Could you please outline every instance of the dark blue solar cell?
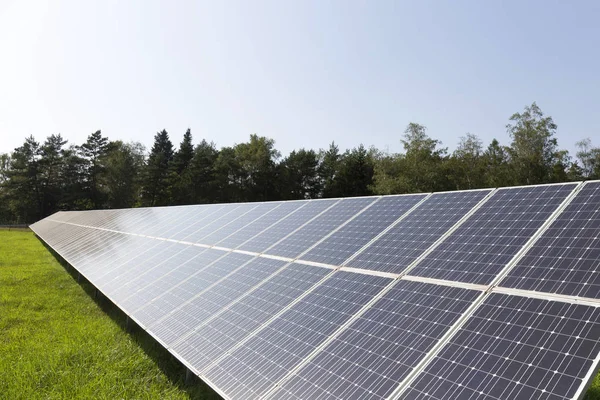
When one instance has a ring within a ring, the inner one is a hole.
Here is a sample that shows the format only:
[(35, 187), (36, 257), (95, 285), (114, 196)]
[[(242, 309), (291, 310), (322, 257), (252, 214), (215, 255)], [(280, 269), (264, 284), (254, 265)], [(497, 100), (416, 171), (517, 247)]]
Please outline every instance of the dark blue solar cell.
[(327, 235), (354, 216), (360, 211), (377, 199), (369, 196), (364, 198), (353, 198), (343, 199), (313, 220), (274, 246), (265, 250), (265, 253), (286, 257), (295, 258), (301, 254)]
[(347, 259), (420, 201), (425, 198), (427, 194), (417, 194), (415, 195), (391, 196), (381, 198), (370, 207), (342, 227), (329, 237), (301, 257), (304, 260), (312, 261), (335, 265), (340, 265)]
[(500, 285), (513, 288), (593, 298), (600, 299), (600, 182), (587, 182), (564, 210), (510, 272)]
[(572, 191), (577, 184), (561, 184), (500, 189), (464, 222), (448, 237), (410, 271), (410, 275), (480, 284), (489, 284), (523, 246), (537, 231)]
[(187, 302), (183, 304), (164, 318), (149, 326), (149, 330), (170, 347), (176, 341), (186, 334), (190, 333), (212, 315), (222, 310), (231, 303), (284, 266), (286, 262), (267, 258), (257, 257), (223, 279), (219, 283), (200, 292)]
[(480, 191), (450, 192), (433, 194), (397, 224), (353, 259), (347, 262), (346, 266), (396, 273), (401, 273), (412, 262), (416, 259), (488, 194), (491, 190), (482, 190)]
[(222, 252), (223, 256), (207, 266), (203, 264), (201, 258), (196, 259), (193, 263), (198, 265), (198, 271), (182, 281), (174, 287), (163, 293), (139, 309), (133, 312), (133, 316), (145, 326), (148, 326), (156, 323), (180, 307), (201, 292), (207, 289), (218, 281), (230, 274), (252, 259), (254, 257), (242, 254)]
[(258, 398), (295, 366), (347, 320), (386, 286), (392, 280), (384, 278), (338, 271), (330, 278), (251, 338), (234, 350), (211, 369), (202, 374), (219, 387), (232, 399)]
[(402, 399), (502, 399), (528, 400), (533, 399), (572, 399), (583, 383), (583, 379), (593, 364), (594, 359), (600, 350), (600, 309), (595, 307), (493, 293), (485, 301), (417, 377), (403, 394)]
[(477, 291), (408, 281), (400, 281), (328, 345), (312, 360), (281, 385), (272, 398), (299, 399), (386, 399), (417, 364), (460, 317), (481, 292)]
[(275, 276), (265, 281), (255, 290), (249, 293), (225, 310), (213, 317), (206, 323), (198, 327), (188, 336), (174, 345), (173, 349), (198, 371), (201, 371), (254, 330), (274, 316), (319, 281), (332, 271), (328, 269), (295, 264), (291, 264)]
[(338, 202), (340, 201), (336, 199), (328, 199), (324, 200), (312, 201), (289, 215), (273, 224), (270, 228), (259, 233), (237, 247), (238, 249), (262, 253), (267, 249), (296, 230), (297, 229)]
[(280, 202), (278, 207), (277, 207), (260, 218), (254, 221), (227, 237), (217, 243), (218, 246), (234, 249), (272, 226), (308, 204), (308, 201), (290, 201), (288, 202)]

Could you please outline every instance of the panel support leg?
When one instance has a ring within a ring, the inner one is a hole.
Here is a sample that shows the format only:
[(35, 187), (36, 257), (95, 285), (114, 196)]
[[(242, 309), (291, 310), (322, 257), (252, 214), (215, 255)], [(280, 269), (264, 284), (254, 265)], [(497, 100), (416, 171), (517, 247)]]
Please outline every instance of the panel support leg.
[(185, 383), (189, 385), (189, 384), (193, 383), (193, 378), (194, 380), (195, 374), (188, 368), (186, 368), (185, 381)]

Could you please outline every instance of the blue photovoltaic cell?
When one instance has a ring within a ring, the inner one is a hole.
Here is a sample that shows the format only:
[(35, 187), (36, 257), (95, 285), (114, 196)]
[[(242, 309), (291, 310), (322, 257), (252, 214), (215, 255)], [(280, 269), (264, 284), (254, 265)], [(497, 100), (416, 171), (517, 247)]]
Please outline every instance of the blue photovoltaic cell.
[[(226, 226), (231, 223), (236, 223), (234, 222), (259, 206), (259, 203), (249, 203), (247, 204), (241, 204), (230, 212), (216, 219), (210, 223), (200, 224), (195, 231), (184, 237), (180, 240), (196, 243), (204, 243), (203, 239), (210, 234)], [(173, 235), (174, 238), (179, 235)]]
[(193, 253), (185, 260), (172, 264), (169, 262), (165, 263), (166, 273), (159, 278), (149, 282), (138, 290), (131, 293), (124, 299), (119, 302), (126, 310), (137, 310), (166, 293), (175, 288), (186, 280), (195, 275), (204, 269), (210, 267), (212, 263), (222, 257), (225, 254), (221, 251), (190, 246), (189, 251)]
[(460, 317), (479, 295), (478, 291), (407, 281), (398, 281), (396, 285), (311, 360), (280, 387), (270, 399), (386, 399), (417, 364)]
[(235, 220), (214, 231), (200, 240), (203, 244), (213, 245), (222, 240), (261, 217), (277, 208), (282, 203), (269, 202), (271, 203), (259, 203), (257, 206)]
[(223, 390), (226, 395), (233, 399), (241, 399), (256, 398), (262, 395), (291, 369), (312, 351), (387, 285), (392, 280), (379, 277), (339, 271), (281, 315), (250, 339), (234, 350), (203, 375)]
[(449, 192), (433, 194), (397, 224), (353, 259), (346, 263), (347, 266), (396, 273), (400, 273), (413, 261), (417, 258), (449, 229), (463, 217), (480, 201), (491, 191), (483, 190), (481, 191)]
[(291, 264), (279, 273), (263, 283), (255, 290), (249, 293), (205, 324), (199, 327), (189, 336), (174, 346), (174, 350), (189, 362), (197, 371), (201, 371), (254, 330), (284, 308), (332, 271), (328, 269), (295, 264)]
[(218, 246), (234, 249), (255, 236), (287, 217), (301, 208), (308, 204), (308, 201), (291, 201), (281, 203), (279, 207), (253, 222), (247, 225), (243, 228), (217, 243)]
[(425, 198), (426, 194), (383, 197), (347, 224), (302, 256), (302, 259), (312, 261), (335, 265), (340, 265), (347, 259), (420, 201)]
[(370, 198), (357, 198), (343, 199), (318, 217), (307, 224), (274, 246), (267, 249), (265, 253), (286, 257), (295, 258), (328, 234), (355, 215), (370, 204), (374, 202), (376, 198), (368, 197)]
[(325, 200), (311, 201), (297, 211), (282, 219), (273, 225), (268, 229), (251, 238), (238, 247), (238, 249), (262, 253), (267, 249), (327, 209), (340, 200), (335, 199), (329, 199)]
[(519, 261), (500, 284), (502, 286), (521, 289), (593, 298), (600, 299), (600, 182), (587, 182), (570, 203), (524, 256)]
[(164, 276), (176, 267), (199, 254), (203, 249), (193, 246), (189, 246), (177, 243), (172, 243), (161, 252), (155, 254), (152, 258), (148, 258), (143, 262), (128, 268), (119, 275), (115, 276), (111, 281), (106, 283), (107, 288), (105, 293), (111, 296), (112, 299), (120, 302), (132, 293), (154, 281)]
[(500, 189), (427, 256), (414, 268), (410, 271), (410, 275), (478, 284), (489, 284), (521, 249), (572, 191), (577, 184), (563, 184)]
[(564, 400), (573, 398), (600, 349), (600, 308), (545, 300), (500, 294), (491, 294), (410, 385), (401, 398), (406, 400), (423, 399), (451, 400), (458, 399)]
[[(145, 326), (157, 323), (162, 318), (169, 314), (194, 297), (199, 293), (205, 290), (252, 259), (254, 257), (242, 254), (223, 252), (223, 256), (204, 268), (199, 268), (199, 271), (188, 277), (174, 287), (163, 293), (149, 303), (146, 304), (141, 308), (133, 312), (133, 316)], [(204, 267), (204, 265), (199, 265), (199, 267)]]
[(212, 315), (218, 312), (285, 265), (283, 261), (265, 258), (257, 257), (215, 285), (200, 293), (164, 318), (149, 327), (163, 342), (170, 346), (183, 335), (189, 333)]
[(203, 236), (224, 225), (242, 214), (241, 207), (246, 205), (242, 205), (234, 203), (232, 204), (215, 205), (215, 212), (208, 212), (198, 215), (198, 217), (191, 217), (189, 221), (181, 226), (179, 231), (170, 234), (170, 239), (193, 242), (193, 237), (198, 236)]

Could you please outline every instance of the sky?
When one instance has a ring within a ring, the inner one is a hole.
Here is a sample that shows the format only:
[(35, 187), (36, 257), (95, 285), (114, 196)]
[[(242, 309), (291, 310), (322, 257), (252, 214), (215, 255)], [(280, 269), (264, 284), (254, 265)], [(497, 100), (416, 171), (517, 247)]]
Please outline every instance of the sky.
[(494, 138), (507, 145), (511, 143), (505, 128), (510, 116), (535, 101), (558, 124), (558, 144), (574, 153), (576, 141), (589, 137), (600, 146), (600, 2), (596, 1), (347, 1), (304, 0), (246, 1), (134, 1), (55, 1), (0, 0), (0, 152), (10, 152), (32, 134), (39, 141), (58, 132), (72, 144), (82, 144), (89, 134), (99, 129), (112, 140), (140, 141), (150, 149), (155, 132), (166, 129), (177, 147), (186, 129), (191, 128), (195, 144), (203, 138), (221, 147), (247, 141), (251, 133), (272, 138), (283, 155), (300, 148), (325, 149), (333, 140), (342, 149), (373, 145), (390, 153), (403, 150), (400, 140), (408, 122), (425, 124), (428, 134), (452, 150), (466, 132), (478, 135), (486, 145)]

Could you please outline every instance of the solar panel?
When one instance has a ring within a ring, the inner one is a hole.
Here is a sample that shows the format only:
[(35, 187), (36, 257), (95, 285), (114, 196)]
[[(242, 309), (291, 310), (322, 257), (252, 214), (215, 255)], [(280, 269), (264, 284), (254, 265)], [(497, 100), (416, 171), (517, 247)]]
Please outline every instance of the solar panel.
[(292, 201), (290, 202), (284, 202), (278, 207), (227, 237), (217, 243), (218, 246), (234, 249), (258, 234), (269, 228), (283, 219), (291, 215), (309, 203), (306, 201)]
[(253, 287), (273, 274), (283, 267), (287, 263), (277, 260), (257, 257), (222, 279), (218, 285), (214, 285), (199, 293), (163, 318), (148, 327), (165, 343), (170, 346), (183, 335), (190, 332), (215, 313), (221, 310)]
[(387, 272), (400, 273), (432, 244), (437, 240), (451, 227), (463, 217), (491, 191), (482, 189), (481, 191), (449, 192), (434, 194), (422, 203), (401, 221), (355, 257), (346, 263), (347, 266)]
[(159, 294), (151, 301), (145, 304), (140, 308), (133, 311), (133, 317), (145, 326), (158, 323), (162, 317), (164, 318), (200, 293), (253, 259), (253, 257), (243, 254), (220, 252), (222, 256), (208, 265), (204, 265), (201, 258), (194, 260), (193, 263), (198, 266), (198, 270), (173, 287), (165, 292)]
[(293, 375), (269, 398), (302, 399), (385, 399), (448, 330), (461, 316), (481, 292), (472, 290), (399, 280), (389, 291), (318, 354), (315, 358)]
[(573, 190), (576, 184), (562, 184), (499, 189), (478, 209), (414, 268), (410, 270), (409, 275), (419, 276), (478, 284), (489, 284), (520, 250)]
[(461, 192), (262, 203), (225, 204), (56, 213), (31, 227), (42, 239), (188, 367), (226, 398), (307, 399), (389, 398), (418, 399), (577, 399), (600, 362), (600, 285), (597, 268), (600, 263), (599, 182), (588, 182)]
[(325, 200), (311, 201), (297, 211), (280, 220), (269, 228), (261, 232), (249, 239), (241, 245), (237, 247), (239, 249), (261, 253), (305, 224), (338, 202), (340, 201), (336, 199), (327, 199)]
[(213, 245), (222, 240), (266, 214), (272, 211), (282, 203), (271, 202), (273, 203), (261, 203), (257, 205), (249, 211), (231, 222), (213, 231), (198, 241), (202, 243)]
[(600, 182), (587, 182), (569, 204), (512, 270), (502, 282), (500, 286), (529, 290), (600, 299)]
[(263, 394), (292, 368), (296, 365), (389, 283), (391, 279), (339, 271), (301, 300), (240, 346), (233, 350), (213, 367), (201, 374), (222, 389), (232, 399), (240, 399), (257, 398)]
[(256, 290), (249, 292), (234, 304), (216, 314), (207, 322), (197, 327), (188, 335), (181, 338), (173, 347), (174, 351), (181, 355), (198, 371), (205, 369), (208, 365), (234, 346), (242, 339), (286, 307), (297, 298), (332, 271), (324, 268), (296, 264), (292, 263), (278, 274), (262, 283)]
[(425, 193), (416, 195), (394, 196), (381, 198), (374, 204), (307, 253), (302, 255), (301, 259), (335, 265), (341, 265), (344, 261), (361, 248), (411, 208), (426, 197)]
[(594, 359), (600, 350), (600, 309), (596, 307), (501, 294), (491, 294), (400, 397), (404, 399), (512, 399), (516, 400), (545, 399), (573, 399), (582, 385), (584, 377), (593, 364)]
[[(194, 276), (211, 267), (212, 263), (223, 257), (223, 252), (215, 250), (201, 248), (190, 246), (189, 250), (191, 253), (187, 259), (178, 261), (174, 266), (171, 262), (166, 263), (165, 268), (168, 270), (162, 275), (157, 277), (135, 291), (133, 290), (120, 302), (125, 310), (138, 310), (163, 294), (175, 289), (189, 279), (193, 279)], [(210, 270), (203, 276), (208, 281), (215, 279), (220, 275)], [(213, 268), (219, 268), (221, 264), (217, 264)]]
[(290, 258), (295, 258), (311, 247), (321, 239), (369, 205), (378, 199), (370, 197), (371, 198), (359, 198), (343, 199), (321, 214), (318, 218), (311, 221), (281, 241), (265, 250), (267, 253)]

